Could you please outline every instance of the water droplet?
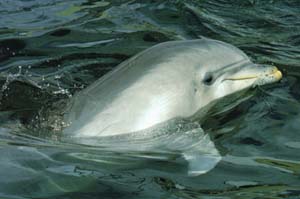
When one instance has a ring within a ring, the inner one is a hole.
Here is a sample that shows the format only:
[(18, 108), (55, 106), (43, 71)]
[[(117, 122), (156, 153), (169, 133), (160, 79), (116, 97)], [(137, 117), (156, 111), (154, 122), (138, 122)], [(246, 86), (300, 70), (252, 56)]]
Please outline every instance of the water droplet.
[(21, 36), (26, 36), (28, 34), (26, 32), (22, 32), (18, 34)]
[(59, 75), (55, 75), (54, 78), (56, 79), (60, 79), (62, 77)]

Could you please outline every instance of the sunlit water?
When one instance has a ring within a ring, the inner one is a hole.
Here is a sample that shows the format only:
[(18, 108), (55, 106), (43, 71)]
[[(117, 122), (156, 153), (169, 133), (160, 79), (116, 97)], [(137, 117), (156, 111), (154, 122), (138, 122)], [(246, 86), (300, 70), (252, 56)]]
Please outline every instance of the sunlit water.
[[(69, 2), (58, 0), (16, 0), (12, 1), (4, 0), (0, 2), (0, 139), (0, 197), (5, 198), (300, 198), (300, 102), (300, 1), (257, 1), (253, 0), (239, 1), (165, 1), (161, 3), (154, 1), (100, 1), (76, 0)], [(101, 144), (85, 145), (61, 139), (60, 132), (62, 111), (71, 96), (91, 83), (112, 69), (119, 63), (138, 52), (163, 41), (199, 38), (203, 36), (220, 40), (236, 45), (247, 53), (255, 63), (275, 65), (283, 71), (284, 77), (282, 82), (248, 91), (247, 97), (233, 108), (224, 107), (222, 101), (202, 119), (202, 127), (209, 137), (200, 130), (197, 124), (181, 121), (166, 129), (165, 133), (157, 133), (153, 140), (147, 138), (133, 139), (108, 140)], [(190, 145), (195, 146), (191, 152), (197, 151), (202, 162), (207, 162), (203, 158), (206, 154), (222, 156), (222, 160), (213, 169), (202, 175), (192, 177), (188, 175), (189, 166), (180, 154), (182, 150), (186, 150)], [(203, 142), (209, 145), (201, 149)], [(212, 151), (204, 151), (209, 147)]]

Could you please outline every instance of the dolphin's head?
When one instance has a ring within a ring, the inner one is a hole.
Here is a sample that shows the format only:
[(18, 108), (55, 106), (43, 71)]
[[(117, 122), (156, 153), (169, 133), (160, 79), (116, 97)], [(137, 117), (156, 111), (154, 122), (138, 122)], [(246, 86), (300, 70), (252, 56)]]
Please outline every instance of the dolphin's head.
[(279, 81), (282, 77), (282, 74), (278, 68), (274, 66), (259, 65), (252, 63), (248, 57), (239, 49), (229, 44), (218, 41), (207, 39), (205, 39), (205, 45), (199, 45), (199, 52), (205, 55), (201, 55), (198, 63), (197, 64), (197, 72), (195, 77), (195, 81), (199, 90), (202, 106), (213, 100), (217, 100), (234, 93), (253, 87)]

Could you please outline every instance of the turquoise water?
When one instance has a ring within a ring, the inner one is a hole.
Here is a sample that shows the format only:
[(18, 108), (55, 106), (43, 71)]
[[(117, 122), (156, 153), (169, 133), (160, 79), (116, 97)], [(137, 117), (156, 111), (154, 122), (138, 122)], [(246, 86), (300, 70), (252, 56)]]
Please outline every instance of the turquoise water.
[[(61, 0), (16, 0), (12, 1), (0, 1), (0, 138), (0, 198), (7, 198), (300, 198), (300, 134), (300, 63), (300, 1), (262, 1), (248, 0), (239, 2), (218, 0), (210, 1), (102, 1), (82, 0), (65, 2)], [(154, 153), (150, 151), (142, 154), (124, 153), (109, 150), (105, 148), (67, 143), (60, 140), (61, 111), (73, 94), (84, 88), (115, 67), (118, 63), (147, 48), (161, 42), (171, 40), (194, 39), (203, 36), (234, 44), (248, 54), (255, 63), (275, 65), (283, 72), (284, 77), (281, 82), (248, 91), (252, 97), (227, 110), (220, 104), (204, 118), (202, 126), (223, 158), (215, 168), (200, 176), (192, 177), (186, 175), (187, 165), (181, 160), (176, 159), (177, 154)]]

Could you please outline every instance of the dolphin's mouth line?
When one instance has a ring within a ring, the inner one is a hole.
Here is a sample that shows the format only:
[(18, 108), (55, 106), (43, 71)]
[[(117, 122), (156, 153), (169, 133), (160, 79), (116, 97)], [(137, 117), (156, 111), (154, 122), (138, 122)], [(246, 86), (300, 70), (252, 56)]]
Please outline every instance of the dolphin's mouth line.
[(236, 80), (244, 80), (258, 78), (258, 76), (246, 76), (244, 77), (239, 77), (229, 78), (225, 78), (224, 81), (227, 80), (235, 81)]
[[(245, 80), (258, 78), (264, 75), (253, 75), (251, 76), (250, 74), (250, 76), (234, 77), (230, 78), (226, 78), (222, 81), (229, 80), (233, 81), (238, 80)], [(265, 75), (266, 76), (271, 76), (275, 78), (276, 80), (280, 80), (282, 78), (282, 74), (280, 70), (276, 67), (275, 67), (273, 71), (270, 73)]]

